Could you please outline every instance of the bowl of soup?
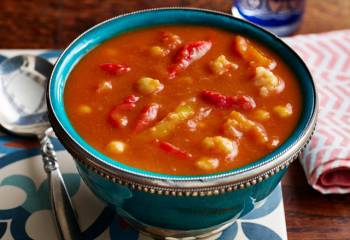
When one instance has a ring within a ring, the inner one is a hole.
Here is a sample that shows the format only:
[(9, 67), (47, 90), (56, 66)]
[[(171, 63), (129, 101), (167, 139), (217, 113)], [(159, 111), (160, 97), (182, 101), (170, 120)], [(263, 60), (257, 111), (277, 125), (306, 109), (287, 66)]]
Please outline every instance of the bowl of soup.
[(274, 190), (291, 162), (296, 159), (311, 137), (315, 126), (317, 109), (317, 96), (312, 78), (307, 68), (298, 55), (276, 36), (256, 26), (226, 14), (207, 10), (183, 8), (163, 8), (131, 13), (116, 17), (99, 24), (85, 32), (69, 45), (58, 59), (48, 85), (47, 97), (50, 121), (57, 136), (75, 160), (80, 175), (90, 189), (101, 199), (113, 207), (120, 216), (137, 229), (158, 238), (175, 238), (192, 237), (198, 239), (218, 233), (252, 210)]

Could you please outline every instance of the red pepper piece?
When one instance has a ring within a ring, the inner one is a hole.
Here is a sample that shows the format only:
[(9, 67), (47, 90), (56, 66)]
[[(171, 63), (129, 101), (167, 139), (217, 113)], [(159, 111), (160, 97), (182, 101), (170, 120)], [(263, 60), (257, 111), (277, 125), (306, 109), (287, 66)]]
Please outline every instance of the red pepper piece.
[(178, 73), (186, 69), (190, 64), (204, 56), (210, 49), (212, 45), (212, 41), (198, 41), (196, 42), (190, 43), (183, 46), (179, 51), (176, 56), (174, 64), (171, 65), (168, 70), (170, 79), (174, 78)]
[(100, 68), (104, 71), (112, 75), (117, 75), (128, 72), (132, 69), (128, 66), (129, 65), (123, 64), (105, 63), (104, 64), (100, 64)]
[(139, 101), (140, 97), (135, 95), (132, 95), (128, 96), (123, 100), (121, 104), (117, 105), (116, 108), (118, 108), (120, 110), (130, 110), (136, 107), (136, 103)]
[(136, 103), (138, 102), (140, 98), (139, 96), (131, 95), (124, 98), (124, 99), (121, 103), (115, 106), (110, 113), (109, 116), (114, 126), (120, 128), (127, 126), (128, 122), (128, 118), (124, 115), (121, 114), (121, 111), (126, 110), (130, 110), (136, 107)]
[(123, 128), (127, 126), (128, 124), (128, 120), (127, 116), (120, 114), (120, 112), (118, 111), (112, 110), (112, 112), (110, 114), (110, 118), (113, 125), (118, 128)]
[(207, 102), (221, 108), (230, 108), (240, 110), (251, 110), (255, 108), (256, 106), (254, 99), (249, 96), (242, 95), (232, 96), (227, 96), (215, 91), (203, 90), (201, 93), (202, 98)]
[(168, 142), (164, 141), (159, 141), (159, 146), (162, 150), (179, 158), (185, 159), (189, 159), (192, 158), (192, 154), (187, 152), (187, 151), (181, 149)]
[(136, 132), (138, 132), (142, 130), (146, 127), (153, 121), (156, 119), (160, 105), (156, 103), (153, 103), (148, 106), (144, 108), (141, 112), (136, 124), (135, 131)]

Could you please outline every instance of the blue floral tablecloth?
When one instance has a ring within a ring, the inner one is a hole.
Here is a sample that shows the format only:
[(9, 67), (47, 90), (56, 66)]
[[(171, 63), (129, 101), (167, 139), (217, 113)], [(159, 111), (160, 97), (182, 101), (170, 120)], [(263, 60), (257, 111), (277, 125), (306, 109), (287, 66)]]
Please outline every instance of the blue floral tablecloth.
[[(42, 162), (37, 142), (33, 140), (19, 138), (0, 132), (0, 239), (46, 239), (57, 239), (51, 216), (46, 175), (42, 167)], [(70, 156), (64, 149), (57, 139), (52, 139), (58, 152), (58, 157), (63, 176), (76, 209), (85, 239), (145, 240), (149, 238), (138, 233), (125, 224), (112, 210), (93, 195), (81, 180), (75, 168), (74, 163)], [(274, 240), (287, 239), (282, 193), (279, 185), (272, 194), (264, 201), (256, 203), (259, 207), (249, 214), (239, 220), (220, 236), (219, 240), (241, 240), (245, 239), (264, 240)], [(20, 54), (32, 54), (39, 55), (54, 62), (61, 51), (32, 50), (0, 50), (0, 62), (8, 57)]]

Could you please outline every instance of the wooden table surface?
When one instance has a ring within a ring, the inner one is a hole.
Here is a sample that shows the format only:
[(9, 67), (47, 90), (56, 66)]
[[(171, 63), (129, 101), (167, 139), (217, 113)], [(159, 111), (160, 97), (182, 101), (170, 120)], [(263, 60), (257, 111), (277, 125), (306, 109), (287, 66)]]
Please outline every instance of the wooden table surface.
[[(13, 48), (63, 48), (83, 31), (101, 21), (125, 12), (141, 9), (165, 6), (188, 6), (205, 8), (229, 12), (231, 7), (231, 0), (199, 0), (195, 1), (183, 0), (131, 0), (127, 1), (109, 0), (100, 1), (96, 0), (81, 0), (77, 1), (51, 0), (42, 1), (38, 0), (0, 0), (0, 48), (6, 49)], [(290, 168), (283, 180), (283, 190), (287, 225), (289, 239), (305, 240), (310, 239), (350, 239), (350, 195), (322, 195), (309, 187), (300, 164), (296, 162)], [(298, 32), (299, 34), (323, 32), (340, 29), (350, 28), (350, 0), (307, 0), (306, 13), (301, 27)]]

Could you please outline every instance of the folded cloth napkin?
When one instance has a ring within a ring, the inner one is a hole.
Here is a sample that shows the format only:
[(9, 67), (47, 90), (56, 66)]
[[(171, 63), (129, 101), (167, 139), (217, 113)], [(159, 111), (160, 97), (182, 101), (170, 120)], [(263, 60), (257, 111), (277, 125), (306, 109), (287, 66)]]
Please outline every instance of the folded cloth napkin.
[(318, 91), (319, 101), (319, 112), (317, 125), (315, 133), (310, 143), (304, 152), (300, 159), (302, 165), (305, 171), (309, 184), (314, 188), (322, 193), (327, 194), (337, 193), (339, 194), (350, 193), (350, 30), (346, 30), (319, 34), (301, 35), (284, 39), (304, 60), (312, 73)]

